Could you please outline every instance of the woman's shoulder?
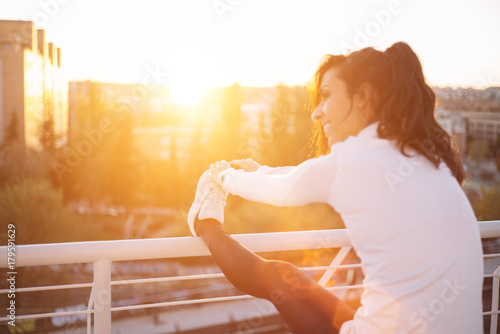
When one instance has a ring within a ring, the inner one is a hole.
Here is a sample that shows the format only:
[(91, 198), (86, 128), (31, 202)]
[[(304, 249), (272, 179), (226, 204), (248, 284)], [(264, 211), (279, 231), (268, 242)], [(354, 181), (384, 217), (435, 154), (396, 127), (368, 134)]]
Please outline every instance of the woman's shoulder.
[(336, 151), (343, 155), (356, 155), (363, 151), (387, 151), (391, 152), (397, 151), (397, 147), (393, 141), (386, 139), (380, 138), (377, 136), (349, 136), (344, 141), (336, 143), (331, 147), (331, 152)]

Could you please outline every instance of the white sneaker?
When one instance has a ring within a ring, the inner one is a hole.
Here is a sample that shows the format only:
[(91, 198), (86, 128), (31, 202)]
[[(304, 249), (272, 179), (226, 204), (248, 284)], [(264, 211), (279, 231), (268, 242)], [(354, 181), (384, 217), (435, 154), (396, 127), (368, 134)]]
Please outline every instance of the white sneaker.
[(202, 174), (199, 180), (195, 197), (195, 199), (188, 213), (188, 225), (193, 236), (198, 236), (195, 230), (194, 226), (197, 216), (200, 220), (212, 218), (218, 221), (222, 224), (224, 221), (224, 207), (228, 193), (223, 190), (215, 181), (212, 177), (210, 169)]

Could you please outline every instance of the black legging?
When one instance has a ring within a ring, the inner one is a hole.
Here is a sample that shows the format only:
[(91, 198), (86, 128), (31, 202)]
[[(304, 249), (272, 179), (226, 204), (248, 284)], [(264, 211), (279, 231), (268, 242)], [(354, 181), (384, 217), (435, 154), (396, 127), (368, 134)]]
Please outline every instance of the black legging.
[[(338, 333), (339, 322), (352, 318), (353, 311), (342, 301), (329, 292), (296, 267), (287, 262), (272, 260), (266, 260), (255, 254), (234, 239), (223, 229), (221, 224), (214, 220), (209, 219), (196, 222), (196, 228), (199, 235), (201, 235), (218, 265), (229, 281), (238, 289), (248, 294), (271, 301), (294, 333), (321, 334), (327, 334)], [(334, 323), (334, 316), (338, 319)]]

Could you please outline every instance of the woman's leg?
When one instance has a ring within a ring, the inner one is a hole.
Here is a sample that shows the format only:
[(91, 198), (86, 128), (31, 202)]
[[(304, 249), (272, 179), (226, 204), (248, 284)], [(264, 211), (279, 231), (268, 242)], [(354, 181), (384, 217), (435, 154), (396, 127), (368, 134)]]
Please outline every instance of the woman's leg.
[(294, 333), (320, 334), (325, 333), (337, 333), (343, 322), (352, 319), (354, 311), (296, 267), (289, 263), (280, 261), (265, 260), (252, 252), (231, 237), (223, 229), (221, 224), (214, 220), (209, 219), (196, 222), (196, 228), (198, 233), (204, 240), (217, 263), (229, 281), (238, 289), (255, 297), (267, 299), (273, 303)]

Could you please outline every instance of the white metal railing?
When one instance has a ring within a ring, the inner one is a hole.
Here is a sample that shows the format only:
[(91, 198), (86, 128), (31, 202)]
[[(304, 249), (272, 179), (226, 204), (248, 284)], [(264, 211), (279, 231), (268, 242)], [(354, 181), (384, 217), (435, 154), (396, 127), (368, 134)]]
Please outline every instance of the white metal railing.
[[(94, 334), (111, 333), (111, 312), (138, 309), (195, 304), (253, 298), (245, 295), (174, 301), (126, 306), (111, 307), (111, 286), (158, 282), (181, 281), (223, 277), (223, 274), (210, 274), (111, 281), (111, 263), (117, 261), (194, 257), (211, 255), (201, 238), (181, 237), (177, 238), (145, 239), (26, 245), (17, 245), (16, 250), (16, 267), (82, 263), (93, 263), (94, 279), (92, 283), (87, 283), (34, 287), (16, 287), (16, 292), (40, 291), (85, 288), (91, 288), (87, 309), (74, 311), (45, 313), (15, 316), (17, 320), (43, 318), (70, 315), (87, 315), (87, 333), (91, 333), (91, 315), (94, 314)], [(341, 248), (329, 266), (302, 268), (304, 270), (324, 270), (325, 272), (319, 283), (325, 286), (337, 269), (359, 268), (359, 264), (341, 264), (351, 249), (349, 237), (345, 229), (329, 230), (288, 232), (232, 235), (233, 237), (254, 252), (287, 251), (295, 250)], [(496, 333), (497, 325), (500, 276), (500, 266), (493, 273), (485, 273), (485, 277), (493, 277), (492, 302), (491, 311), (483, 312), (484, 315), (491, 315), (491, 333)], [(500, 238), (500, 221), (478, 222), (482, 238)], [(361, 289), (362, 285), (328, 287), (329, 290), (340, 290)], [(7, 259), (7, 246), (0, 246), (0, 259)], [(499, 253), (485, 255), (485, 260), (500, 257)], [(7, 261), (0, 261), (0, 268), (7, 268)], [(2, 289), (0, 294), (6, 294), (9, 289)], [(8, 317), (1, 317), (0, 321), (9, 321)]]

